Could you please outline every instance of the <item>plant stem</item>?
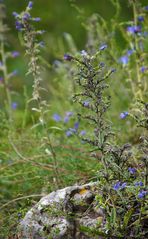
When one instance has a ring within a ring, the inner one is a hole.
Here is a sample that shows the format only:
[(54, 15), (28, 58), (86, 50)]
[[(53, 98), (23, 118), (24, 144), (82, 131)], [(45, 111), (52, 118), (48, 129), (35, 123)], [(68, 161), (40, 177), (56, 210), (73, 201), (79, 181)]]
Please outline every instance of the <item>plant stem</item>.
[(12, 116), (11, 101), (12, 103), (11, 99), (11, 95), (8, 85), (8, 74), (6, 61), (5, 52), (4, 43), (5, 42), (1, 41), (1, 54), (2, 62), (3, 66), (2, 64), (3, 77), (4, 75), (3, 80), (4, 88), (6, 96), (6, 105), (8, 116), (11, 123), (12, 121)]
[[(136, 67), (136, 74), (137, 78), (138, 88), (135, 92), (135, 97), (141, 98), (139, 99), (142, 100), (142, 95), (141, 86), (142, 86), (140, 74), (139, 56), (139, 48), (137, 35), (135, 32), (134, 37), (135, 44), (136, 56), (136, 62), (135, 60)], [(135, 1), (132, 1), (133, 8), (134, 22), (134, 26), (137, 26), (137, 12), (136, 5)]]

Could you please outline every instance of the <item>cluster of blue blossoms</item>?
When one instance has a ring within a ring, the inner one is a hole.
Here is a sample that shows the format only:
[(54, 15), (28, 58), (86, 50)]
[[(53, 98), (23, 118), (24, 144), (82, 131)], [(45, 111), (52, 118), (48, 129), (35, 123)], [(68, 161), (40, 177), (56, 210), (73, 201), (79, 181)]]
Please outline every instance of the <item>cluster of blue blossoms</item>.
[[(133, 186), (132, 187), (134, 186), (135, 187), (139, 187), (139, 189), (138, 191), (139, 191), (137, 195), (137, 197), (141, 199), (145, 197), (147, 195), (148, 191), (144, 190), (145, 189), (140, 189), (140, 187), (143, 187), (144, 185), (142, 181), (138, 181), (140, 182), (135, 182)], [(126, 182), (123, 183), (119, 181), (114, 185), (113, 184), (113, 188), (116, 192), (117, 191), (127, 188), (125, 187), (129, 187), (131, 186), (128, 186)], [(129, 167), (128, 170), (131, 175), (135, 175), (137, 171), (136, 168)]]
[[(42, 19), (39, 17), (33, 18), (30, 14), (30, 10), (31, 10), (33, 6), (33, 2), (31, 1), (29, 1), (28, 5), (25, 12), (21, 13), (23, 14), (18, 14), (17, 12), (13, 12), (13, 16), (14, 16), (16, 20), (15, 25), (17, 30), (19, 31), (23, 31), (25, 28), (26, 27), (30, 27), (27, 24), (28, 21), (31, 21), (38, 22)], [(41, 34), (44, 33), (42, 32), (44, 31), (41, 31), (37, 33)]]
[[(86, 131), (84, 130), (82, 130), (79, 132), (78, 131), (79, 127), (79, 122), (77, 122), (79, 121), (75, 122), (73, 128), (68, 128), (65, 133), (67, 137), (69, 137), (75, 134), (78, 134), (79, 133), (79, 135), (82, 136), (86, 134)], [(73, 116), (73, 112), (69, 111), (68, 110), (65, 115), (63, 119), (59, 114), (55, 113), (53, 116), (53, 120), (56, 122), (64, 121), (62, 122), (66, 124), (67, 124), (72, 116)]]

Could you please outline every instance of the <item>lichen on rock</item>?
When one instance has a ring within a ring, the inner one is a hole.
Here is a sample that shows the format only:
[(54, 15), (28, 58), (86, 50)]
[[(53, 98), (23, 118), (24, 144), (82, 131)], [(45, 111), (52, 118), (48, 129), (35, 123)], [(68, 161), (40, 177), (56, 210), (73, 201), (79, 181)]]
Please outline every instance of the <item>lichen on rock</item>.
[(81, 229), (88, 228), (95, 229), (100, 228), (103, 222), (104, 218), (104, 214), (100, 208), (96, 210), (97, 202), (95, 197), (98, 192), (97, 187), (97, 183), (93, 182), (82, 186), (73, 186), (64, 188), (51, 193), (40, 200), (34, 207), (29, 210), (24, 218), (20, 223), (18, 227), (19, 235), (21, 239), (67, 239), (94, 239), (97, 237), (89, 237), (88, 233)]

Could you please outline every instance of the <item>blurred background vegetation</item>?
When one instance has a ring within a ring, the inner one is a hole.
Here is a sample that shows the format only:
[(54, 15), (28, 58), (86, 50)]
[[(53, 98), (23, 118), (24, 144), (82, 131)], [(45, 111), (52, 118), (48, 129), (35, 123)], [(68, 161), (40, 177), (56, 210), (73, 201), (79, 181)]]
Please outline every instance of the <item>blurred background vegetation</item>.
[[(36, 17), (38, 16), (43, 20), (36, 24), (37, 28), (42, 29), (46, 31), (42, 38), (45, 43), (45, 47), (42, 52), (43, 57), (46, 59), (46, 66), (53, 65), (55, 60), (59, 60), (63, 59), (63, 54), (70, 50), (71, 46), (68, 45), (66, 39), (70, 36), (66, 36), (66, 33), (69, 33), (73, 40), (72, 45), (79, 51), (85, 48), (85, 46), (87, 39), (87, 34), (86, 27), (88, 23), (88, 19), (95, 13), (100, 14), (100, 16), (104, 18), (107, 24), (108, 29), (111, 29), (112, 19), (115, 15), (116, 10), (112, 3), (116, 2), (113, 0), (92, 0), (91, 2), (88, 0), (41, 0), (34, 0), (34, 3), (32, 11), (32, 15)], [(8, 49), (15, 50), (20, 52), (20, 56), (16, 59), (9, 61), (9, 71), (17, 70), (18, 73), (16, 77), (13, 78), (11, 82), (13, 90), (19, 93), (14, 95), (14, 101), (19, 101), (19, 109), (24, 107), (24, 102), (20, 95), (24, 94), (24, 86), (28, 87), (27, 88), (27, 93), (29, 98), (31, 97), (32, 89), (32, 81), (30, 76), (25, 76), (27, 69), (27, 60), (24, 56), (24, 49), (18, 41), (18, 34), (15, 28), (15, 21), (12, 12), (20, 12), (25, 9), (28, 1), (24, 0), (24, 1), (13, 0), (13, 5), (11, 0), (4, 1), (7, 9), (7, 17), (6, 22), (10, 29), (8, 36)], [(57, 97), (54, 87), (57, 87), (57, 80), (59, 84), (59, 78), (58, 81), (51, 69), (50, 72), (48, 70), (44, 75), (46, 85), (49, 89), (50, 94), (49, 98), (56, 96)], [(119, 0), (121, 8), (119, 23), (125, 21), (129, 21), (133, 19), (133, 15), (132, 10), (129, 6), (129, 1), (127, 0), (125, 1)], [(121, 34), (117, 32), (116, 38), (120, 47), (124, 45), (125, 42)], [(147, 1), (145, 0), (141, 0), (142, 6), (146, 5)], [(117, 48), (119, 58), (121, 52)], [(1, 94), (1, 99), (3, 96)], [(100, 31), (100, 35), (102, 34)], [(48, 82), (52, 82), (51, 84)], [(99, 45), (99, 38), (98, 43)]]

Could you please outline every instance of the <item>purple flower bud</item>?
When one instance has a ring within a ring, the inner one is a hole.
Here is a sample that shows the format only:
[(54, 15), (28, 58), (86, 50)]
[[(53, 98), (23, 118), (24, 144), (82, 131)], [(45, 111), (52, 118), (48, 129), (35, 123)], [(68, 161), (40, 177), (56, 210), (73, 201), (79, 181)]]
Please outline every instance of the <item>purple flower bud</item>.
[(64, 119), (64, 123), (67, 123), (69, 121), (69, 117), (67, 116), (65, 116)]
[(80, 52), (82, 56), (87, 56), (89, 54), (84, 50), (83, 50)]
[(132, 49), (128, 50), (127, 51), (127, 55), (129, 56), (133, 54), (134, 50)]
[(126, 181), (125, 183), (122, 183), (120, 188), (123, 189), (127, 186), (127, 185)]
[(54, 114), (53, 117), (54, 121), (58, 122), (61, 121), (61, 116), (58, 114)]
[(24, 27), (24, 26), (20, 21), (16, 21), (15, 24), (16, 28), (18, 31), (22, 31)]
[(32, 20), (36, 22), (42, 21), (41, 20), (41, 18), (39, 17), (34, 18)]
[(135, 174), (136, 173), (136, 169), (131, 167), (129, 167), (128, 170), (131, 174)]
[(16, 12), (13, 12), (12, 15), (16, 18), (20, 15)]
[(100, 64), (100, 67), (104, 67), (105, 65), (105, 63), (104, 62), (100, 62), (99, 66)]
[(69, 130), (66, 131), (66, 136), (68, 137), (72, 136), (72, 132)]
[(84, 136), (86, 133), (85, 129), (84, 131), (83, 129), (80, 133), (80, 136)]
[(90, 103), (89, 101), (84, 101), (83, 104), (84, 107), (88, 107)]
[(74, 58), (72, 56), (68, 54), (64, 54), (64, 60), (69, 61), (70, 61)]
[(130, 113), (126, 112), (122, 112), (120, 115), (121, 120), (122, 119), (125, 119), (128, 115)]
[(11, 107), (11, 108), (15, 110), (16, 108), (17, 110), (18, 104), (17, 102), (16, 102), (12, 102)]
[(100, 48), (99, 49), (99, 50), (103, 50), (107, 48), (108, 47), (107, 44), (102, 44)]
[(73, 112), (66, 112), (66, 116), (64, 118), (64, 123), (67, 123), (72, 115), (73, 115)]
[(0, 83), (4, 82), (3, 81), (3, 77), (0, 77)]
[(79, 122), (75, 122), (74, 124), (74, 128), (76, 131), (79, 127)]
[(66, 116), (70, 117), (71, 116), (73, 115), (73, 112), (68, 111), (67, 113), (66, 111)]
[(124, 65), (128, 64), (129, 59), (127, 55), (125, 55), (119, 58), (119, 62), (123, 64)]
[(29, 1), (28, 6), (29, 9), (32, 9), (33, 5), (33, 2), (31, 1)]
[(138, 16), (138, 20), (139, 22), (143, 22), (144, 21), (144, 17), (142, 16)]
[(116, 71), (116, 69), (115, 68), (111, 68), (111, 73), (117, 72)]
[(15, 69), (11, 74), (12, 76), (16, 76), (18, 73), (17, 69), (16, 71)]
[(15, 58), (19, 56), (21, 54), (17, 51), (13, 51), (11, 54), (13, 58)]
[(143, 66), (140, 68), (140, 69), (143, 74), (148, 68)]
[(24, 21), (28, 21), (30, 18), (31, 17), (29, 13), (26, 12), (26, 14), (25, 12), (22, 18)]

